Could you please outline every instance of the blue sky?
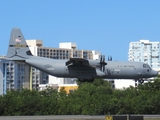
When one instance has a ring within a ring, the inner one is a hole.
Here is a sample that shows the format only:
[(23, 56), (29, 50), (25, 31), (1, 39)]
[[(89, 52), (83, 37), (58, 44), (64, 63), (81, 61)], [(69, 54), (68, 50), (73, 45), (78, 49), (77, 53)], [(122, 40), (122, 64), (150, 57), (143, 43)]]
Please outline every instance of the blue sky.
[(128, 57), (128, 53), (129, 43), (133, 41), (138, 41), (141, 39), (148, 39), (151, 41), (160, 41), (160, 0), (99, 0), (15, 0), (9, 1), (5, 0), (1, 0), (0, 5), (0, 55), (4, 55), (7, 53), (7, 49), (11, 30), (14, 27), (20, 27), (24, 35), (25, 39), (39, 39), (43, 40), (44, 46), (53, 47), (58, 47), (60, 42), (73, 42), (77, 43), (78, 49), (93, 50), (97, 50), (107, 56), (112, 54), (113, 60), (120, 60), (127, 61)]

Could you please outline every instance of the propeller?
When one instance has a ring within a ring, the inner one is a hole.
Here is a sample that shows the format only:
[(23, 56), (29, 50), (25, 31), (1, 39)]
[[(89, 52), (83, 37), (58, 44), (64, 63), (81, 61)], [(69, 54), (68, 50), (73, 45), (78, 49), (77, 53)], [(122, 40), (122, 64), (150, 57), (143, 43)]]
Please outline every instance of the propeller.
[(105, 68), (105, 64), (106, 66), (107, 64), (105, 61), (105, 57), (106, 56), (102, 55), (100, 57), (100, 64), (99, 62), (100, 66), (100, 70), (104, 72)]

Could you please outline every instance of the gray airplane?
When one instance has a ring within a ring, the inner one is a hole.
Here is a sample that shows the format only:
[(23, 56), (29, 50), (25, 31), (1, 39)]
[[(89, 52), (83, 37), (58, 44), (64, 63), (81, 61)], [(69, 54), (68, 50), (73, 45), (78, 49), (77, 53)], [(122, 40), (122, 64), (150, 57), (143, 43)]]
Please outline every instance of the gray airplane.
[(105, 61), (105, 57), (101, 56), (99, 60), (94, 60), (79, 58), (71, 58), (68, 60), (60, 60), (41, 57), (35, 56), (33, 56), (28, 46), (20, 29), (18, 28), (13, 28), (10, 36), (9, 49), (8, 47), (7, 59), (15, 61), (18, 61), (23, 62), (38, 69), (56, 77), (75, 78), (79, 79), (81, 81), (85, 81), (92, 82), (95, 78), (114, 79), (133, 79), (141, 81), (143, 80), (141, 79), (153, 77), (158, 75), (158, 72), (151, 69), (151, 67), (147, 64), (140, 62), (129, 62), (109, 61)]

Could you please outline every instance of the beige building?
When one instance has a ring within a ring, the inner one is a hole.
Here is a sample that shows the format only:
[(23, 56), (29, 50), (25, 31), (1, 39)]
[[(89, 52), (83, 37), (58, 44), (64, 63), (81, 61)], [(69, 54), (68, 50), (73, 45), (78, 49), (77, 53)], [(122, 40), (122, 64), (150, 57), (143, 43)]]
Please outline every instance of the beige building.
[(74, 84), (62, 84), (64, 85), (59, 85), (58, 87), (58, 91), (65, 90), (67, 94), (68, 94), (78, 89), (78, 85)]

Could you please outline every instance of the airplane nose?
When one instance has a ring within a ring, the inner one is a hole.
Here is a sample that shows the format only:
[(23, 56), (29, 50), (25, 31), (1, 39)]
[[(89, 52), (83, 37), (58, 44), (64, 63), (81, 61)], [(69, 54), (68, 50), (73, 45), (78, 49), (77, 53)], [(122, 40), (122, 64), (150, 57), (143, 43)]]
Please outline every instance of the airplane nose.
[(158, 75), (158, 71), (152, 70), (151, 74), (153, 77)]

